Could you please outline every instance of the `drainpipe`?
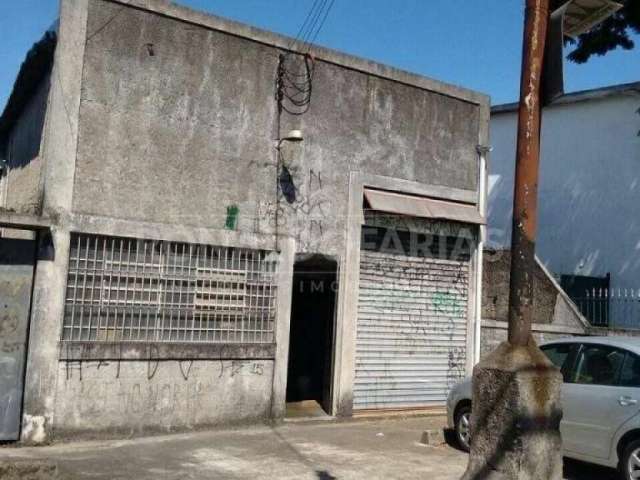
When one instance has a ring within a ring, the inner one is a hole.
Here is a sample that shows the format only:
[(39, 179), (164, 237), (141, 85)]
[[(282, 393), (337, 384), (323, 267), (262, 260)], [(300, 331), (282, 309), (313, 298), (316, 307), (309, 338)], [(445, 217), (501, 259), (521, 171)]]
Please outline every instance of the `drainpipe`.
[[(486, 225), (480, 225), (476, 256), (477, 260), (475, 299), (474, 350), (474, 365), (480, 361), (481, 336), (482, 304), (483, 263), (483, 252), (486, 239)], [(481, 216), (486, 219), (487, 213), (486, 196), (487, 198), (487, 178), (488, 174), (487, 161), (488, 154), (493, 148), (489, 146), (478, 145), (476, 149), (479, 156), (479, 177), (478, 181), (479, 187), (479, 191), (478, 206)]]

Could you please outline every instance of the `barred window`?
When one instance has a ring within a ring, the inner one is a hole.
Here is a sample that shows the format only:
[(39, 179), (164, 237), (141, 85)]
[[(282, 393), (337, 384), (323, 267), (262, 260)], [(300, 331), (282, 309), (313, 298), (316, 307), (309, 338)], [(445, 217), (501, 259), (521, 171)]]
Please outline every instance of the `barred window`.
[(118, 342), (122, 341), (147, 342), (262, 343), (272, 343), (274, 339), (277, 258), (274, 253), (266, 251), (173, 242), (77, 234), (72, 233), (62, 341)]

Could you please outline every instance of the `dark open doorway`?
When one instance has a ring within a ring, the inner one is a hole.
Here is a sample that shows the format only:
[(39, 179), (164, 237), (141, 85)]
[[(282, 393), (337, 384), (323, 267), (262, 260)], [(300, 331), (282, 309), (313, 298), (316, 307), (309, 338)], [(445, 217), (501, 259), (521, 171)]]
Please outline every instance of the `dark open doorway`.
[(315, 255), (302, 258), (294, 264), (288, 371), (286, 400), (290, 407), (295, 403), (301, 408), (287, 408), (294, 415), (305, 416), (305, 410), (312, 416), (314, 404), (328, 414), (331, 409), (331, 378), (333, 346), (333, 333), (337, 285), (337, 262), (324, 256)]

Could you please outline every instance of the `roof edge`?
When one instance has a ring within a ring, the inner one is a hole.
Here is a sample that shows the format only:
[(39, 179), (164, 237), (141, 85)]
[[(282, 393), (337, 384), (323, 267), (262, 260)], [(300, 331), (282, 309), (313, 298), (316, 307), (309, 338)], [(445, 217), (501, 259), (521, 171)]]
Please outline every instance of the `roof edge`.
[(4, 154), (7, 137), (15, 122), (29, 102), (42, 81), (52, 69), (55, 49), (57, 44), (57, 32), (48, 29), (39, 41), (35, 42), (27, 53), (21, 65), (6, 104), (0, 118), (0, 154)]
[[(490, 105), (490, 98), (487, 94), (437, 80), (380, 63), (313, 44), (314, 57), (320, 60), (340, 66), (423, 89), (478, 105)], [(254, 41), (280, 49), (301, 53), (295, 48), (289, 48), (293, 38), (275, 33), (239, 22), (174, 4), (166, 0), (104, 0), (162, 15), (177, 20), (197, 25)]]
[[(578, 91), (562, 95), (552, 102), (549, 107), (575, 103), (592, 100), (596, 100), (631, 92), (640, 93), (640, 81), (628, 83), (620, 84)], [(514, 112), (518, 110), (518, 102), (509, 103), (496, 105), (491, 107), (491, 113), (494, 114)]]

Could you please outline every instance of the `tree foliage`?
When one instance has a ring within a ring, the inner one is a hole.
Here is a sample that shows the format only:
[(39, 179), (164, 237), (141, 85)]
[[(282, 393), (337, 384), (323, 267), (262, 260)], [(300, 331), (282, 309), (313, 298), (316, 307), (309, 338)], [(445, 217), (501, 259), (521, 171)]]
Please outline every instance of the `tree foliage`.
[(640, 35), (640, 0), (625, 0), (623, 8), (592, 30), (578, 37), (577, 41), (572, 40), (569, 42), (576, 45), (568, 56), (569, 60), (578, 63), (584, 63), (588, 61), (592, 55), (596, 55), (601, 56), (612, 50), (620, 47), (626, 50), (634, 49), (635, 44), (630, 35), (633, 32)]

